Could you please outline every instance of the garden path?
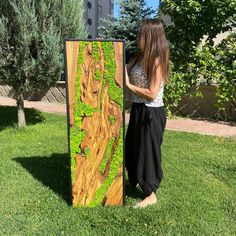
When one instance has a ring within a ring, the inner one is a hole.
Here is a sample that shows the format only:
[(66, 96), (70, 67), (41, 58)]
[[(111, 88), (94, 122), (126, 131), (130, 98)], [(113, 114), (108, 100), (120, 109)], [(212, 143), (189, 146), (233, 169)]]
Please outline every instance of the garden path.
[[(202, 120), (198, 119), (184, 118), (177, 117), (179, 118), (167, 119), (166, 129), (180, 131), (190, 132), (217, 136), (230, 137), (236, 138), (236, 122), (211, 121), (202, 119)], [(58, 113), (66, 114), (66, 105), (61, 103), (50, 103), (38, 101), (25, 101), (25, 108), (34, 108), (39, 110), (43, 112)], [(10, 98), (0, 97), (0, 106), (16, 106), (16, 101)], [(129, 113), (125, 113), (125, 123), (128, 124), (129, 120)]]

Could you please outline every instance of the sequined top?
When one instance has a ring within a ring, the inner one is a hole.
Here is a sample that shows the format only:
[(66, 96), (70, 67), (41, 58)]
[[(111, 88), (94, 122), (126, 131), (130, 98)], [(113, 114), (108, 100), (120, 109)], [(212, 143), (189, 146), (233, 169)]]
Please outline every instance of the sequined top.
[[(132, 92), (131, 95), (131, 102), (138, 102), (136, 103), (144, 102), (146, 106), (155, 107), (157, 107), (164, 106), (163, 99), (164, 85), (164, 81), (161, 81), (159, 92), (158, 91), (157, 95), (154, 100), (149, 100), (136, 94)], [(137, 63), (133, 66), (133, 67), (130, 72), (130, 82), (134, 85), (144, 88), (148, 88), (148, 82), (145, 75), (143, 67)]]

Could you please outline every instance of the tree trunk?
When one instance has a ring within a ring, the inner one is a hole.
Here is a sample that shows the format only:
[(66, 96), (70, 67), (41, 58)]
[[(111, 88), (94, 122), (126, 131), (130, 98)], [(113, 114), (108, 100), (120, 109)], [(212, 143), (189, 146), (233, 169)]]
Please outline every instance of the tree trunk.
[(17, 109), (18, 121), (18, 125), (19, 127), (23, 127), (26, 126), (25, 116), (24, 107), (24, 103), (23, 96), (22, 92), (18, 92), (17, 95)]

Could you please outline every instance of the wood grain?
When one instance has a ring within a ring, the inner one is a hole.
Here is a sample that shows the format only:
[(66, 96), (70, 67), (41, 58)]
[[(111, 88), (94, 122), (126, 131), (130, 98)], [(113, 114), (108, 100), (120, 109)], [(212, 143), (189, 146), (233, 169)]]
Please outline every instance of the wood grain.
[(69, 95), (69, 111), (70, 121), (70, 125), (73, 125), (74, 119), (74, 106), (75, 90), (75, 86), (77, 67), (78, 51), (79, 49), (78, 44), (79, 46), (78, 42), (71, 41), (67, 41), (66, 44), (66, 49), (67, 73), (67, 80), (69, 81), (68, 85), (69, 91), (68, 97)]
[[(85, 132), (85, 136), (80, 144), (81, 152), (76, 154), (76, 166), (74, 182), (72, 184), (73, 206), (86, 206), (93, 202), (98, 196), (98, 192), (103, 185), (106, 184), (106, 180), (109, 176), (110, 172), (116, 173), (110, 185), (106, 187), (107, 190), (98, 205), (123, 205), (123, 163), (115, 169), (111, 170), (111, 164), (113, 160), (113, 153), (117, 146), (119, 137), (121, 135), (120, 130), (123, 126), (122, 108), (109, 96), (109, 84), (104, 76), (104, 70), (106, 63), (102, 46), (103, 41), (99, 43), (99, 60), (95, 60), (93, 53), (93, 42), (89, 41), (88, 45), (85, 47), (84, 51), (80, 50), (79, 41), (68, 41), (66, 43), (68, 92), (69, 100), (70, 126), (74, 126), (74, 120), (75, 88), (77, 72), (79, 66), (81, 70), (80, 85), (80, 102), (89, 105), (97, 110), (90, 116), (83, 116), (81, 130)], [(123, 42), (113, 42), (114, 50), (115, 69), (114, 82), (119, 90), (123, 88)], [(107, 157), (104, 171), (101, 173), (99, 167), (108, 153), (108, 143), (113, 140), (111, 152)], [(78, 57), (82, 52), (84, 61), (77, 67), (78, 61)], [(95, 72), (99, 70), (100, 80), (95, 79)], [(91, 150), (87, 156), (84, 155), (86, 149)], [(114, 122), (110, 122), (110, 116), (114, 117)]]

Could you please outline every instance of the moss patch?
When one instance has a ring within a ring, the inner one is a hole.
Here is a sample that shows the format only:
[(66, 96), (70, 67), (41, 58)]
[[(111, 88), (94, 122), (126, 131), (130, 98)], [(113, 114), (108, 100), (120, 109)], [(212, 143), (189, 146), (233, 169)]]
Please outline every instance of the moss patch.
[(110, 123), (113, 124), (115, 123), (115, 117), (112, 115), (110, 115), (109, 118)]
[(108, 89), (108, 93), (111, 99), (117, 103), (123, 111), (123, 93), (122, 88), (120, 88), (117, 84), (116, 86), (115, 79), (116, 66), (115, 61), (115, 55), (114, 46), (112, 41), (109, 41), (105, 43), (102, 43), (102, 47), (104, 54), (105, 61), (104, 76), (106, 78), (104, 78), (108, 83), (109, 84)]
[(96, 41), (92, 42), (92, 50), (93, 50), (92, 54), (94, 59), (95, 59), (95, 63), (99, 62), (100, 60), (100, 51), (99, 46), (100, 42), (99, 41)]
[(94, 80), (95, 79), (96, 80), (100, 80), (101, 78), (101, 74), (100, 70), (96, 69), (95, 74)]

